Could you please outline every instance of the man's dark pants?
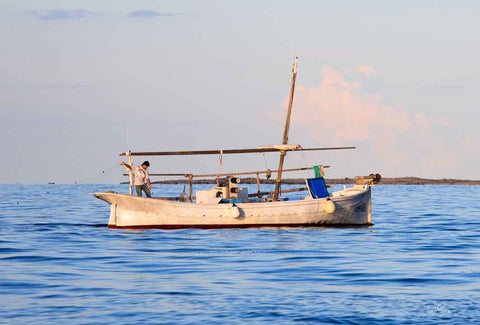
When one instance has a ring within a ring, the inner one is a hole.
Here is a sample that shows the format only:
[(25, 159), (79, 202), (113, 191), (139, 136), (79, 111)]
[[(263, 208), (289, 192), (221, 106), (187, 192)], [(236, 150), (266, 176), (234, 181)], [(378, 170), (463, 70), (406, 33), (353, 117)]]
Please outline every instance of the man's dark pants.
[(149, 187), (145, 184), (141, 185), (135, 185), (137, 196), (142, 196), (142, 190), (144, 191), (147, 197), (151, 198), (151, 193)]

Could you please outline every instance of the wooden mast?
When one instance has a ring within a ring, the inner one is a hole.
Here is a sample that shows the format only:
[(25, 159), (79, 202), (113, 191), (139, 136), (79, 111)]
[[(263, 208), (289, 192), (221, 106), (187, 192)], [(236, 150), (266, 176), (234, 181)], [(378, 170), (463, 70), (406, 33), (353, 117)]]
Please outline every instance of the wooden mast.
[[(284, 131), (282, 144), (286, 145), (288, 143), (288, 139), (290, 123), (291, 113), (293, 101), (295, 86), (297, 71), (298, 57), (296, 57), (293, 67), (292, 72), (292, 77), (290, 93), (286, 120)], [(279, 196), (281, 180), (282, 172), (286, 151), (282, 150), (280, 153), (279, 164), (274, 194), (273, 201), (278, 201), (278, 196)]]

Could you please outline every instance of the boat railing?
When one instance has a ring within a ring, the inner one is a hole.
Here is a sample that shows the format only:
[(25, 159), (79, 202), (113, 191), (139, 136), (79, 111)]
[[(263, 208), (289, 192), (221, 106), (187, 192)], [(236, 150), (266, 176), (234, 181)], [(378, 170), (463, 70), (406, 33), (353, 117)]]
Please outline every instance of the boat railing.
[[(274, 191), (262, 191), (264, 192), (260, 192), (248, 194), (248, 197), (251, 198), (260, 197), (274, 194)], [(306, 187), (302, 187), (300, 188), (296, 188), (283, 190), (282, 193), (290, 193), (307, 191), (309, 189)], [(182, 201), (182, 200), (181, 196), (177, 196), (175, 197), (154, 197), (154, 199), (170, 201)], [(196, 200), (196, 196), (192, 196), (192, 201)]]
[[(150, 176), (163, 177), (184, 177), (188, 179), (189, 185), (189, 199), (191, 202), (194, 200), (193, 193), (193, 178), (217, 178), (217, 181), (220, 177), (235, 176), (241, 176), (254, 175), (256, 176), (257, 192), (248, 196), (255, 197), (260, 197), (265, 195), (274, 194), (274, 192), (260, 192), (260, 176), (264, 174), (267, 179), (270, 179), (271, 175), (279, 172), (279, 170), (272, 170), (268, 169), (265, 170), (242, 172), (218, 173), (214, 174), (203, 174), (181, 173), (149, 173)], [(312, 167), (304, 167), (296, 168), (282, 169), (282, 172), (294, 172), (299, 171), (314, 170), (316, 166)], [(301, 188), (297, 189), (282, 190), (282, 193), (297, 192), (304, 191), (308, 188)], [(330, 166), (317, 165), (325, 168), (329, 168)], [(128, 174), (123, 174), (124, 176), (128, 176)]]

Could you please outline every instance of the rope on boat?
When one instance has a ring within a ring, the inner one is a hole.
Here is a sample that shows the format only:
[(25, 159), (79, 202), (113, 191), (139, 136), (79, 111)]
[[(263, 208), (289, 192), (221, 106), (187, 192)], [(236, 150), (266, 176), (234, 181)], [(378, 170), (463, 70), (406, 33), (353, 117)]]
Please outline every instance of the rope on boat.
[[(64, 206), (54, 210), (52, 213), (47, 216), (45, 216), (45, 218), (52, 217), (64, 212), (70, 209), (75, 208), (74, 205), (80, 201), (86, 199), (82, 196), (80, 196), (75, 199), (67, 202), (69, 203)], [(97, 172), (87, 177), (85, 177), (79, 180), (75, 181), (75, 185), (77, 185), (89, 179), (94, 178), (98, 178), (99, 174), (104, 175), (121, 166), (118, 164), (116, 164), (112, 166)], [(49, 194), (51, 192), (55, 193), (55, 191), (50, 190), (46, 192)], [(64, 190), (63, 188), (58, 190), (59, 192), (63, 192)]]
[(127, 149), (126, 153), (127, 152), (131, 151), (130, 150), (129, 132), (129, 126), (127, 121), (125, 124), (126, 139)]
[(263, 156), (265, 164), (266, 170), (270, 170), (268, 166), (268, 165), (265, 152), (264, 151)]
[(218, 186), (220, 176), (222, 173), (223, 157), (223, 150), (220, 150), (219, 159), (219, 171), (216, 179), (217, 183)]
[[(304, 152), (302, 150), (301, 155), (304, 161), (306, 167), (307, 166), (313, 166), (309, 164), (307, 160)], [(307, 179), (308, 177), (308, 173), (307, 171), (303, 171), (304, 178)]]
[(263, 153), (262, 153), (264, 160), (266, 171), (265, 176), (266, 180), (269, 180), (271, 178), (272, 174), (272, 172), (268, 165), (268, 164), (265, 152)]
[[(94, 178), (99, 176), (98, 173), (100, 172), (96, 172), (96, 173), (78, 180), (75, 181), (75, 184), (82, 183), (87, 180), (90, 179)], [(121, 166), (118, 164), (116, 164), (110, 167), (100, 171), (101, 175), (100, 176), (102, 176), (116, 168)]]

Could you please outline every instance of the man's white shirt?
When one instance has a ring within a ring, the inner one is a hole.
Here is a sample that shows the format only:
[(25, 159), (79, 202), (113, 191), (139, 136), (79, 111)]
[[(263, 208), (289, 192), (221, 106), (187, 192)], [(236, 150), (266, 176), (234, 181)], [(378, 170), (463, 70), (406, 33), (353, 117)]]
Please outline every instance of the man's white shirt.
[(133, 166), (132, 169), (132, 170), (134, 173), (134, 185), (142, 185), (146, 183), (146, 179), (150, 178), (149, 177), (148, 172), (141, 167), (137, 166)]

